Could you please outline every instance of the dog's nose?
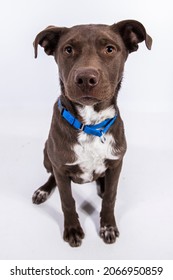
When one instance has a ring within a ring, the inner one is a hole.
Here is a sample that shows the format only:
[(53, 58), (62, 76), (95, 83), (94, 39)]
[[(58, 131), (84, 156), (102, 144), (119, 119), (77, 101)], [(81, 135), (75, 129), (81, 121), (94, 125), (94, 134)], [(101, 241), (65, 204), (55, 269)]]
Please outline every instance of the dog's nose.
[(75, 74), (75, 78), (74, 78), (76, 85), (82, 89), (83, 90), (87, 89), (85, 90), (91, 89), (97, 85), (99, 81), (99, 75), (98, 71), (92, 68), (82, 68), (77, 70), (76, 70)]

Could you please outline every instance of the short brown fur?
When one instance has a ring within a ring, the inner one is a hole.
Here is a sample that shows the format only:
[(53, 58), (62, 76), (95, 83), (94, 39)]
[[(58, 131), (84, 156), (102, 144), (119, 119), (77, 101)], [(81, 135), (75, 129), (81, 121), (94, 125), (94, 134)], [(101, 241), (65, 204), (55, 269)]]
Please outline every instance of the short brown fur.
[[(100, 214), (100, 235), (103, 239), (105, 243), (114, 243), (119, 234), (114, 215), (114, 209), (119, 177), (121, 170), (123, 158), (126, 150), (126, 143), (123, 124), (117, 105), (117, 95), (120, 88), (123, 75), (124, 65), (130, 52), (137, 51), (139, 42), (145, 41), (147, 48), (151, 50), (152, 40), (141, 23), (133, 20), (126, 20), (110, 26), (106, 25), (81, 25), (70, 28), (50, 26), (37, 35), (34, 42), (35, 56), (37, 58), (37, 50), (38, 44), (44, 48), (45, 52), (49, 55), (53, 55), (59, 68), (59, 74), (61, 89), (60, 99), (64, 107), (80, 121), (85, 124), (85, 121), (79, 113), (79, 109), (88, 108), (87, 106), (92, 106), (95, 112), (99, 113), (111, 106), (113, 107), (118, 114), (117, 119), (108, 132), (113, 138), (112, 150), (118, 151), (118, 160), (105, 159), (104, 164), (106, 168), (106, 172), (98, 174), (93, 171), (93, 181), (96, 181), (100, 188), (102, 200), (102, 206)], [(64, 240), (68, 242), (72, 247), (76, 247), (80, 245), (84, 237), (84, 233), (80, 224), (71, 190), (71, 181), (78, 183), (83, 183), (81, 177), (82, 171), (79, 165), (70, 165), (77, 159), (73, 147), (78, 141), (80, 131), (71, 126), (62, 117), (56, 102), (54, 108), (51, 126), (48, 139), (47, 139), (44, 152), (44, 164), (47, 170), (51, 175), (47, 183), (38, 189), (33, 196), (33, 203), (39, 204), (45, 201), (57, 184), (60, 194), (64, 216)], [(94, 136), (90, 136), (91, 143)]]

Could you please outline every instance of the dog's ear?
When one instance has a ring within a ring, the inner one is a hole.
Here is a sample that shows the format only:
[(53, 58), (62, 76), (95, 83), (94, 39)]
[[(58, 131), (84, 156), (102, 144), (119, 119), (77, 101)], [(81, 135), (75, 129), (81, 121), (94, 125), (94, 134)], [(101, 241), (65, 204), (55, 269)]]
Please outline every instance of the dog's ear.
[(53, 55), (59, 40), (62, 33), (64, 33), (67, 28), (63, 27), (49, 26), (48, 27), (39, 33), (37, 35), (33, 43), (35, 54), (35, 58), (37, 58), (37, 52), (38, 54), (37, 48), (38, 50), (38, 44), (43, 47), (47, 55)]
[(150, 50), (152, 45), (152, 38), (147, 34), (145, 29), (143, 25), (139, 22), (134, 20), (125, 20), (112, 25), (111, 27), (115, 32), (119, 32), (119, 33), (121, 36), (127, 49), (128, 49), (129, 53), (136, 51), (137, 51), (138, 47), (138, 43), (140, 43), (144, 41), (145, 40), (146, 47)]

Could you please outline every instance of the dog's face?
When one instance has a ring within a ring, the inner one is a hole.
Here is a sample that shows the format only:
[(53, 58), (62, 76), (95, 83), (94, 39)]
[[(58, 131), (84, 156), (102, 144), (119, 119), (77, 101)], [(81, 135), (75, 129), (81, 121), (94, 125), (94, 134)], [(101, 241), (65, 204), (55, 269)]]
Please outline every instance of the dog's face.
[(124, 63), (127, 57), (127, 52), (120, 36), (113, 32), (108, 26), (91, 25), (85, 26), (78, 26), (71, 28), (60, 38), (59, 43), (55, 51), (55, 59), (59, 66), (60, 80), (64, 87), (64, 93), (73, 101), (86, 105), (96, 103), (113, 97), (115, 93), (116, 88), (122, 77)]
[(107, 100), (112, 99), (119, 88), (122, 79), (124, 64), (129, 53), (137, 50), (139, 41), (140, 43), (145, 39), (146, 45), (150, 50), (152, 41), (149, 35), (147, 35), (145, 29), (142, 24), (136, 21), (128, 20), (110, 26), (106, 25), (81, 25), (70, 28), (61, 28), (51, 26), (39, 33), (36, 38), (34, 43), (35, 49), (35, 56), (37, 56), (37, 45), (40, 44), (48, 55), (53, 55), (59, 67), (59, 74), (62, 91), (71, 101), (85, 105), (92, 105)]
[(113, 32), (108, 26), (89, 25), (87, 26), (79, 26), (69, 29), (60, 39), (58, 46), (55, 51), (55, 58), (59, 66), (60, 76), (61, 81), (65, 87), (64, 91), (68, 98), (78, 103), (87, 104), (98, 102), (108, 99), (114, 96), (117, 85), (121, 80), (122, 76), (124, 63), (127, 57), (127, 52), (120, 36)]

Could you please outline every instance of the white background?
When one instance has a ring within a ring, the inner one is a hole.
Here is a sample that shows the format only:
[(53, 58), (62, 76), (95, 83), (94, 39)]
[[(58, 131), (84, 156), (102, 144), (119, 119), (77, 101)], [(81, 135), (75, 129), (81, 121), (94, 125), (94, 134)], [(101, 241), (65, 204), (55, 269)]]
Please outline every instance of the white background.
[[(28, 1), (12, 0), (7, 0), (0, 3), (0, 168), (1, 172), (0, 193), (0, 259), (154, 259), (173, 259), (173, 146), (173, 72), (172, 68), (173, 60), (173, 25), (171, 1), (105, 0), (92, 1), (68, 0), (32, 0)], [(100, 23), (111, 24), (126, 19), (135, 19), (141, 21), (153, 39), (153, 50), (148, 51), (143, 42), (137, 52), (130, 55), (126, 64), (122, 88), (120, 92), (118, 101), (121, 113), (125, 124), (128, 147), (120, 180), (116, 208), (117, 221), (120, 232), (120, 237), (114, 245), (105, 245), (98, 235), (99, 227), (99, 214), (101, 201), (96, 192), (95, 184), (73, 185), (73, 190), (81, 223), (86, 235), (81, 247), (77, 248), (72, 248), (62, 240), (63, 224), (63, 219), (59, 197), (57, 190), (45, 204), (38, 206), (33, 205), (31, 201), (32, 193), (47, 180), (47, 175), (42, 163), (43, 158), (42, 152), (49, 129), (52, 112), (52, 107), (59, 93), (58, 71), (52, 57), (46, 56), (40, 47), (37, 61), (34, 57), (32, 43), (37, 33), (49, 25), (66, 26), (87, 23)]]

